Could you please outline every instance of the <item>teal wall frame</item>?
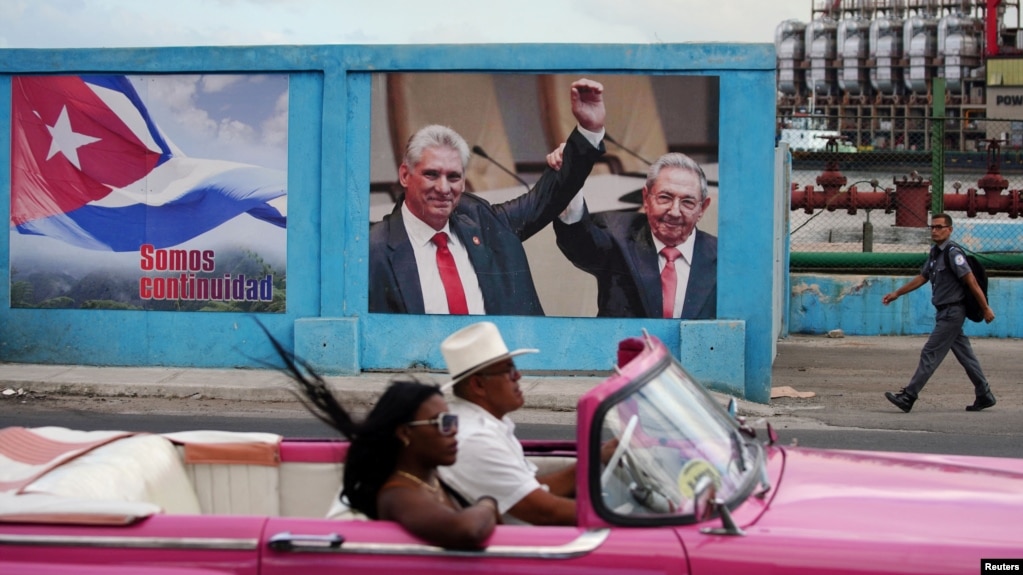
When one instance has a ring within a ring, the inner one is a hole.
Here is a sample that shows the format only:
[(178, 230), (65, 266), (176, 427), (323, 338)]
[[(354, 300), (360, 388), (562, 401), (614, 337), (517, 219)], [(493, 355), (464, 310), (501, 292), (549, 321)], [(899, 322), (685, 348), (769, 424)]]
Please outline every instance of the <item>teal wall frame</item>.
[[(775, 54), (771, 44), (515, 45), (350, 45), (51, 50), (0, 49), (0, 156), (0, 187), (9, 197), (0, 208), (10, 222), (11, 77), (28, 74), (114, 74), (285, 73), (290, 74), (287, 313), (258, 316), (276, 337), (293, 345), (296, 353), (326, 374), (355, 374), (366, 371), (444, 371), (438, 343), (449, 333), (480, 318), (474, 317), (367, 314), (371, 75), (378, 72), (479, 71), (498, 73), (611, 73), (712, 75), (719, 77), (719, 219), (718, 320), (694, 322), (672, 320), (493, 316), (510, 347), (540, 347), (541, 353), (517, 358), (521, 370), (599, 371), (612, 369), (618, 340), (648, 332), (663, 340), (708, 387), (764, 403), (770, 400), (770, 368), (773, 359), (772, 286), (778, 272), (772, 262), (774, 198)], [(90, 365), (264, 368), (275, 361), (274, 352), (253, 317), (245, 314), (10, 308), (10, 281), (0, 282), (0, 358), (4, 362)], [(10, 279), (9, 234), (0, 234), (0, 271)]]

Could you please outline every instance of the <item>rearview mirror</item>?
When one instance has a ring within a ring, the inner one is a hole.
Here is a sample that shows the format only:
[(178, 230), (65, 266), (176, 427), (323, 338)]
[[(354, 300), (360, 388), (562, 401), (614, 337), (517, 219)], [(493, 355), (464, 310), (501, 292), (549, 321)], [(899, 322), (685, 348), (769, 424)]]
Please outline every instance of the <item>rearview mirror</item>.
[(711, 477), (704, 475), (697, 480), (694, 490), (694, 513), (698, 521), (703, 522), (712, 519), (715, 513), (720, 515), (723, 527), (717, 528), (706, 527), (701, 529), (701, 533), (719, 535), (744, 536), (745, 532), (736, 525), (727, 506), (721, 500), (716, 498), (716, 485)]
[(694, 513), (697, 521), (702, 522), (712, 519), (714, 514), (714, 502), (716, 499), (716, 487), (714, 482), (709, 475), (703, 475), (698, 478), (694, 487)]

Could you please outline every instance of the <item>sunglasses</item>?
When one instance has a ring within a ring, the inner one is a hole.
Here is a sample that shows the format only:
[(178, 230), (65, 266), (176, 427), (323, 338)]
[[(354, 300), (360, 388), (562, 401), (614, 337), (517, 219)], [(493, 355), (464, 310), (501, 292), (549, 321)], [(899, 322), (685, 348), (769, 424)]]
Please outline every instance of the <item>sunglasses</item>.
[(453, 435), (457, 432), (458, 426), (458, 415), (453, 413), (442, 412), (434, 418), (426, 420), (409, 421), (406, 425), (411, 426), (435, 425), (441, 435), (448, 436)]
[(483, 377), (490, 377), (507, 376), (513, 378), (520, 372), (514, 364), (507, 367), (493, 371), (482, 372), (478, 372), (477, 375)]

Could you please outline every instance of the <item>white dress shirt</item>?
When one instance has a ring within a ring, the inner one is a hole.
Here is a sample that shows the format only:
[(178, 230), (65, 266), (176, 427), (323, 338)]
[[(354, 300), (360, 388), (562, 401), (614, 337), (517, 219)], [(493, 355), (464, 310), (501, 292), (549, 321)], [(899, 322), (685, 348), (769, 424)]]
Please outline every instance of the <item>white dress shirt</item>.
[[(559, 217), (562, 222), (570, 225), (578, 222), (582, 219), (584, 204), (584, 192), (580, 190)], [(585, 137), (595, 148), (599, 148), (600, 143), (605, 134), (604, 128), (597, 132), (592, 132), (580, 126), (576, 126), (581, 135)]]
[[(404, 202), (401, 209), (404, 225), (412, 246), (417, 265), (424, 302), (424, 310), (426, 314), (449, 314), (446, 294), (436, 262), (437, 247), (432, 240), (437, 231), (414, 215)], [(466, 298), (469, 314), (482, 315), (486, 313), (481, 289), (467, 251), (456, 234), (451, 233), (449, 224), (445, 223), (444, 229), (440, 230), (448, 235), (448, 247), (454, 259)]]

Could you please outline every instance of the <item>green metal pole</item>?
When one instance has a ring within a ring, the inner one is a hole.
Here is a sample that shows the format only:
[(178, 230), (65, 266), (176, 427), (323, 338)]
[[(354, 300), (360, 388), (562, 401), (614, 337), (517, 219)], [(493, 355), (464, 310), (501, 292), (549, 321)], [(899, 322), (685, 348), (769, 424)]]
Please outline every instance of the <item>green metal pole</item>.
[(931, 157), (932, 161), (931, 174), (931, 214), (944, 212), (943, 203), (944, 179), (944, 131), (946, 118), (945, 99), (946, 79), (941, 77), (934, 77), (932, 81), (933, 115), (932, 120), (932, 134)]
[[(829, 270), (839, 273), (851, 269), (876, 269), (894, 272), (901, 268), (917, 272), (927, 258), (927, 252), (915, 253), (889, 252), (873, 253), (851, 252), (791, 252), (790, 257), (790, 267), (794, 272), (808, 269)], [(1023, 253), (978, 253), (977, 257), (989, 271), (1009, 272), (1023, 270)]]

